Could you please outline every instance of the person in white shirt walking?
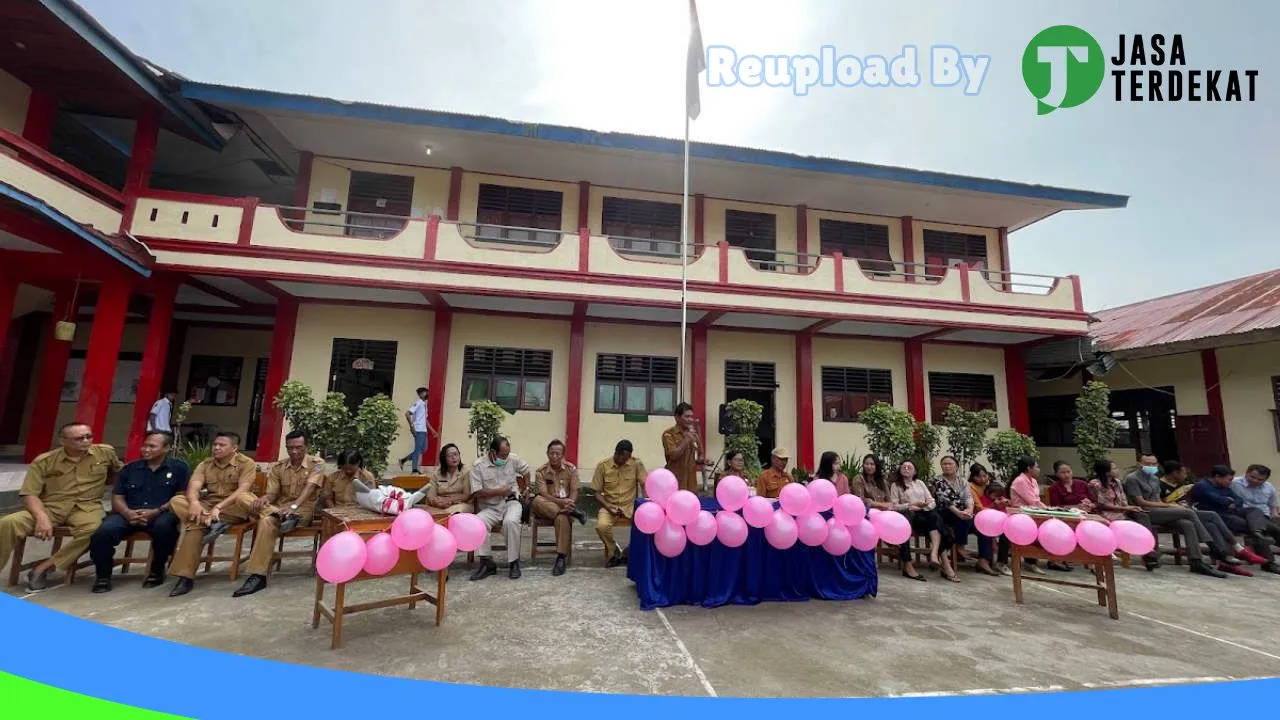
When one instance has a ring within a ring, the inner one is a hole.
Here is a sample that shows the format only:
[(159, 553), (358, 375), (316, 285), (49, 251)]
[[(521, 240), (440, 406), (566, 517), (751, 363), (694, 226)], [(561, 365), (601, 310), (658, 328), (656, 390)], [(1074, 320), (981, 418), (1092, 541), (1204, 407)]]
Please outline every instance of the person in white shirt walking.
[(426, 400), (428, 396), (428, 389), (420, 386), (416, 391), (418, 399), (404, 415), (410, 425), (414, 438), (414, 448), (412, 452), (399, 460), (399, 467), (402, 472), (406, 463), (412, 460), (412, 474), (420, 474), (420, 467), (421, 457), (426, 451), (428, 430), (439, 439), (440, 435), (427, 421), (427, 413)]
[(177, 396), (176, 392), (171, 391), (166, 393), (157, 400), (150, 409), (146, 429), (147, 433), (162, 432), (173, 433), (172, 422), (172, 415)]

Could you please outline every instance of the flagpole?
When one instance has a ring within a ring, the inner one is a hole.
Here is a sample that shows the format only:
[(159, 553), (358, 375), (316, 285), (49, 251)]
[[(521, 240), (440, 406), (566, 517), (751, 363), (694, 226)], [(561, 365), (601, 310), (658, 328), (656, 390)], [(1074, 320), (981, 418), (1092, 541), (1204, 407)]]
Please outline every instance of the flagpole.
[(688, 208), (690, 177), (689, 141), (690, 131), (690, 121), (689, 114), (686, 110), (684, 122), (683, 179), (681, 225), (681, 279), (680, 382), (679, 394), (684, 401), (690, 401), (683, 395), (687, 386), (685, 381), (686, 367), (687, 332), (687, 269), (688, 247)]

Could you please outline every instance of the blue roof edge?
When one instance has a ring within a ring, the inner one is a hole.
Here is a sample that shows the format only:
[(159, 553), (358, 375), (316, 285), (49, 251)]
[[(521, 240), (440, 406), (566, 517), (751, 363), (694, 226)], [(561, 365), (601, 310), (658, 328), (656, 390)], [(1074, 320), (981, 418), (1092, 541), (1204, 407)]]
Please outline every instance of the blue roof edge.
[(47, 203), (5, 182), (0, 181), (0, 197), (8, 198), (41, 215), (51, 222), (79, 237), (136, 272), (144, 278), (149, 278), (152, 273), (151, 269), (141, 265), (85, 228), (77, 222)]
[[(179, 89), (183, 97), (213, 104), (239, 104), (265, 109), (297, 112), (504, 135), (606, 148), (675, 155), (683, 154), (683, 141), (676, 139), (596, 131), (565, 126), (518, 122), (497, 118), (340, 100), (183, 80)], [(1085, 206), (1098, 209), (1127, 207), (1128, 196), (1076, 190), (826, 158), (811, 157), (781, 152), (697, 142), (690, 142), (691, 157), (862, 178)]]

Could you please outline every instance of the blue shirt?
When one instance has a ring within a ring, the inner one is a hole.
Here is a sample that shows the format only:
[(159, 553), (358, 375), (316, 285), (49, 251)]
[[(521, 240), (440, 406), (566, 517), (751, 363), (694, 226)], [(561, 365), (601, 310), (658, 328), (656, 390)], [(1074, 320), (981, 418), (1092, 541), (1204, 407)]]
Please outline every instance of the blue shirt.
[(1209, 478), (1204, 478), (1195, 483), (1190, 493), (1191, 502), (1198, 509), (1212, 511), (1219, 513), (1226, 513), (1236, 508), (1239, 504), (1234, 495), (1231, 487), (1221, 487), (1217, 485)]
[(1276, 491), (1273, 485), (1268, 481), (1255, 488), (1250, 486), (1245, 478), (1238, 477), (1233, 480), (1231, 489), (1236, 498), (1247, 508), (1257, 509), (1269, 515), (1278, 503)]
[(154, 472), (145, 460), (138, 460), (125, 465), (118, 475), (112, 490), (113, 495), (122, 495), (128, 507), (134, 510), (162, 508), (173, 496), (186, 491), (190, 474), (190, 470), (185, 462), (167, 457)]

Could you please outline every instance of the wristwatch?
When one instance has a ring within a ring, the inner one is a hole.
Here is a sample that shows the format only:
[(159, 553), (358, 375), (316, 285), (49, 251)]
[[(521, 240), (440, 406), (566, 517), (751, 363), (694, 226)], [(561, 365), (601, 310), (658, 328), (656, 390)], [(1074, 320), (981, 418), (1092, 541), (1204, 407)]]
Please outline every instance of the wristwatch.
[(296, 503), (289, 505), (290, 510), (293, 511), (297, 511), (299, 507), (300, 506)]

